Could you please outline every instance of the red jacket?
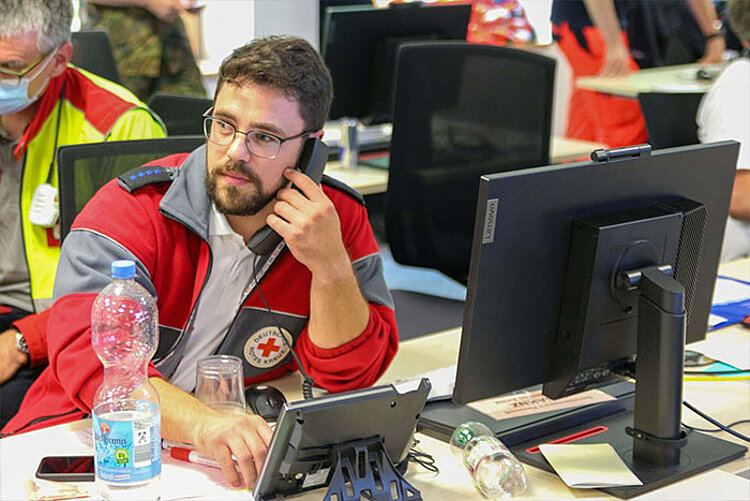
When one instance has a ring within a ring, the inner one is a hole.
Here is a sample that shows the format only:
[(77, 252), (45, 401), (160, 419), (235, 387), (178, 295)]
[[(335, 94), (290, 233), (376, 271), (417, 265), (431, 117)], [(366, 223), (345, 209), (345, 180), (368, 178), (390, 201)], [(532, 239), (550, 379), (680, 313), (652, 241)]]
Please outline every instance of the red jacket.
[[(157, 298), (161, 339), (157, 353), (149, 367), (149, 376), (170, 377), (190, 336), (192, 322), (191, 316), (210, 269), (212, 257), (207, 241), (210, 203), (205, 190), (205, 146), (189, 155), (174, 155), (148, 165), (103, 187), (78, 216), (63, 246), (55, 288), (55, 301), (48, 325), (49, 366), (29, 390), (17, 415), (3, 428), (4, 433), (30, 430), (81, 418), (90, 412), (92, 401), (103, 376), (103, 367), (91, 348), (90, 309), (97, 294), (109, 281), (109, 264), (116, 259), (134, 259), (138, 270), (136, 279)], [(382, 274), (382, 266), (364, 205), (343, 187), (322, 187), (337, 209), (341, 223), (341, 231), (362, 292), (370, 307), (370, 320), (364, 331), (355, 339), (335, 349), (322, 349), (312, 343), (307, 333), (311, 273), (286, 250), (279, 255), (261, 281), (261, 290), (281, 325), (295, 337), (295, 349), (306, 371), (314, 378), (316, 385), (335, 392), (372, 385), (388, 366), (397, 350), (398, 338), (392, 302)], [(267, 312), (255, 288), (246, 298), (223, 344), (244, 348), (246, 383), (268, 380), (297, 369), (288, 354), (274, 366), (259, 368), (256, 359), (264, 353), (257, 344), (276, 323)], [(135, 179), (128, 193), (124, 180)]]

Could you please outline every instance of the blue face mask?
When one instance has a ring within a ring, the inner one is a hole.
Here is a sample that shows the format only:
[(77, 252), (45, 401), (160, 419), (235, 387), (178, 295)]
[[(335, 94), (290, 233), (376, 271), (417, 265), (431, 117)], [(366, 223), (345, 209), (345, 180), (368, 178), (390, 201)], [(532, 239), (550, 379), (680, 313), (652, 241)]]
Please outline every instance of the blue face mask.
[(0, 115), (11, 114), (22, 110), (27, 107), (38, 99), (38, 95), (29, 98), (28, 94), (29, 80), (23, 79), (19, 86), (12, 86), (4, 84), (0, 84)]
[(53, 50), (39, 65), (21, 79), (20, 83), (16, 86), (0, 83), (0, 115), (15, 113), (24, 109), (36, 101), (46, 88), (48, 83), (41, 85), (38, 92), (34, 96), (29, 96), (29, 85), (46, 67), (52, 59), (52, 57), (56, 51)]

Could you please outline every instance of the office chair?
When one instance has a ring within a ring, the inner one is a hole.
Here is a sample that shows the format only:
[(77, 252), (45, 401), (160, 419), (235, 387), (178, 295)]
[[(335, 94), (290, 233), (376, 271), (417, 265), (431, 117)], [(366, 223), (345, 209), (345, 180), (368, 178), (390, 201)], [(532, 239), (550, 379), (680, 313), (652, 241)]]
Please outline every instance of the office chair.
[[(436, 269), (462, 283), (467, 283), (480, 175), (549, 164), (549, 158), (555, 63), (552, 59), (522, 50), (449, 41), (406, 43), (399, 49), (396, 72), (394, 117), (386, 208), (386, 227), (387, 239), (395, 260), (399, 263)], [(529, 194), (529, 203), (533, 203), (534, 194)], [(513, 238), (499, 233), (498, 238)]]
[(698, 144), (696, 117), (697, 111), (704, 94), (700, 93), (666, 93), (653, 92), (649, 93), (639, 93), (638, 98), (644, 115), (650, 144), (653, 149), (660, 149), (694, 144)]
[(149, 97), (147, 104), (161, 118), (165, 125), (169, 136), (190, 135), (203, 134), (203, 115), (212, 105), (212, 100), (204, 97), (169, 94), (165, 93), (156, 93)]
[(60, 146), (57, 151), (57, 161), (59, 192), (60, 224), (61, 241), (66, 237), (76, 216), (96, 191), (113, 178), (152, 160), (176, 153), (189, 152), (205, 142), (205, 137), (201, 135), (156, 139), (118, 141)]
[(102, 30), (86, 30), (72, 33), (72, 40), (73, 48), (72, 63), (77, 66), (121, 85), (121, 81), (114, 57), (111, 43), (107, 32)]

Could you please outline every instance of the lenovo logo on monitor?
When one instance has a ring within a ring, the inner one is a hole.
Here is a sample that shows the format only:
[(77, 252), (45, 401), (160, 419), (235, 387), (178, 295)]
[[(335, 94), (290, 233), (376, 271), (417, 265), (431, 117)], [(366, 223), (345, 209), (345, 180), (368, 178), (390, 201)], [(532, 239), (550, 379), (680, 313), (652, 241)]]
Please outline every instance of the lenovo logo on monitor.
[(497, 214), (499, 199), (491, 199), (487, 201), (482, 240), (482, 244), (485, 244), (494, 242), (495, 230), (495, 225)]

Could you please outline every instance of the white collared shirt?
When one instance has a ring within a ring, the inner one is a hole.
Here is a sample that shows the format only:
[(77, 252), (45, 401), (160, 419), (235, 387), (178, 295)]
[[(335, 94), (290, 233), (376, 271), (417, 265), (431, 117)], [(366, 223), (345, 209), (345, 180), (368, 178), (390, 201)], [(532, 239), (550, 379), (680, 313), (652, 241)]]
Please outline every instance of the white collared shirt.
[(209, 221), (209, 244), (212, 254), (212, 263), (207, 282), (202, 291), (196, 307), (194, 328), (182, 358), (170, 382), (189, 393), (195, 386), (196, 363), (199, 359), (213, 354), (219, 346), (241, 306), (244, 291), (253, 275), (254, 254), (247, 248), (242, 237), (233, 230), (224, 215), (212, 204)]

